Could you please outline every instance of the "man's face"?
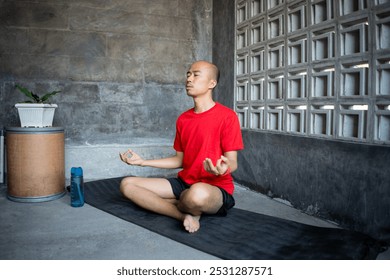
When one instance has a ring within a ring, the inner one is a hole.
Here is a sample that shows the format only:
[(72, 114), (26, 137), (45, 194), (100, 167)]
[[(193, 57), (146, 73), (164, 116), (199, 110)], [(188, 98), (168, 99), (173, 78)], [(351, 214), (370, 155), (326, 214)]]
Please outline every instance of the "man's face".
[(216, 84), (215, 80), (211, 79), (210, 71), (210, 67), (205, 63), (201, 62), (197, 62), (192, 64), (190, 68), (187, 72), (186, 88), (188, 96), (198, 96), (203, 95), (207, 93), (214, 88)]

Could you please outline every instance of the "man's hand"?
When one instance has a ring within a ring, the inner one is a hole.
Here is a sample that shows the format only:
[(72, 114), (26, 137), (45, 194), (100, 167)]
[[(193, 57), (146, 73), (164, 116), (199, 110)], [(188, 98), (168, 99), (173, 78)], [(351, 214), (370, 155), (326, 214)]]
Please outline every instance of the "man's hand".
[(126, 152), (122, 153), (119, 154), (122, 161), (129, 165), (137, 165), (142, 166), (142, 164), (144, 161), (144, 159), (142, 158), (136, 153), (130, 149), (129, 148)]
[(229, 168), (229, 159), (226, 157), (222, 155), (217, 161), (215, 167), (213, 164), (211, 159), (207, 158), (206, 158), (203, 162), (204, 169), (208, 172), (217, 176), (220, 176), (225, 174)]

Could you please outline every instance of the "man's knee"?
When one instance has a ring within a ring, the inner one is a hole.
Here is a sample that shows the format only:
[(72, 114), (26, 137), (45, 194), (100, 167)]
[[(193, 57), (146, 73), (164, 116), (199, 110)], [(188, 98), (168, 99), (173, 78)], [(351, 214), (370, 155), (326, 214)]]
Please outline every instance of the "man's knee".
[(123, 195), (124, 194), (129, 191), (129, 190), (134, 184), (134, 177), (126, 177), (122, 179), (120, 185), (120, 191)]
[(187, 205), (191, 205), (193, 207), (201, 207), (206, 204), (209, 200), (211, 196), (211, 194), (208, 188), (202, 183), (196, 183), (191, 186), (185, 193), (183, 197), (183, 203), (184, 201)]

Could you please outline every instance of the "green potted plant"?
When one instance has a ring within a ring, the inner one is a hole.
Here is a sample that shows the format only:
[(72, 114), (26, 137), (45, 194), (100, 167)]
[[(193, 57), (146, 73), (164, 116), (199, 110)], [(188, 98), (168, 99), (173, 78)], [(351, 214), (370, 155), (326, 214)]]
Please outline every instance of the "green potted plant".
[(26, 96), (29, 98), (28, 100), (15, 104), (15, 106), (18, 110), (18, 112), (21, 124), (21, 127), (51, 127), (53, 122), (54, 114), (56, 108), (58, 107), (57, 104), (50, 104), (49, 101), (51, 97), (60, 92), (61, 91), (55, 91), (49, 92), (41, 96), (35, 94), (31, 91), (19, 85), (15, 85), (16, 88)]

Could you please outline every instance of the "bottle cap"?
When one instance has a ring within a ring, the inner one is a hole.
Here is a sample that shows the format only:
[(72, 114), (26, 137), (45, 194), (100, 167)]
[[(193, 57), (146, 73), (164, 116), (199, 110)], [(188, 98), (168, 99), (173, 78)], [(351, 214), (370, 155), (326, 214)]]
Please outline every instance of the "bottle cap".
[(83, 176), (83, 171), (81, 167), (72, 167), (71, 170), (71, 175), (74, 176)]

